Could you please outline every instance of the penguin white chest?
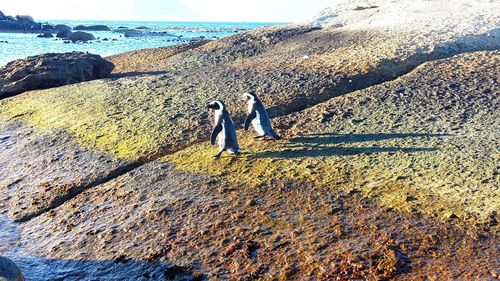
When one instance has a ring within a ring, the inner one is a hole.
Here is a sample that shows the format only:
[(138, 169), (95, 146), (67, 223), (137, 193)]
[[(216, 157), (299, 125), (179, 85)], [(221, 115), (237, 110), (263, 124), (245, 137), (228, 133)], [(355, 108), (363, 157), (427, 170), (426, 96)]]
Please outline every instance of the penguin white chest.
[(259, 135), (264, 135), (265, 133), (261, 123), (261, 117), (259, 111), (256, 111), (256, 116), (255, 118), (252, 122), (252, 124), (254, 128)]
[(218, 139), (219, 146), (220, 148), (224, 148), (226, 143), (225, 134), (226, 136), (225, 131), (225, 127), (223, 123), (222, 130), (219, 134)]
[(218, 138), (219, 147), (224, 147), (225, 145), (226, 140), (225, 139), (225, 125), (223, 119), (223, 115), (222, 111), (218, 110), (220, 111), (215, 111), (214, 118), (215, 125), (221, 123), (222, 125), (222, 130), (218, 135), (217, 140)]
[[(257, 133), (260, 135), (264, 135), (265, 133), (262, 126), (261, 121), (260, 111), (256, 111), (256, 116), (252, 121), (252, 125)], [(249, 115), (253, 110), (255, 105), (255, 103), (250, 101), (249, 103), (248, 101), (248, 111)]]

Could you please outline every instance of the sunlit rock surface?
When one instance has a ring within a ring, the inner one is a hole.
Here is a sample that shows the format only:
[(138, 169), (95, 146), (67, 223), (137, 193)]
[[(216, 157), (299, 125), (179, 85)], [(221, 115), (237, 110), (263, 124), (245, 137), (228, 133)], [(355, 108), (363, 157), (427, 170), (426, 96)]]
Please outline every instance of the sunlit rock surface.
[[(117, 263), (128, 261), (133, 265), (177, 264), (180, 273), (189, 272), (189, 278), (252, 279), (288, 279), (445, 278), (449, 279), (498, 278), (498, 189), (499, 92), (498, 88), (499, 42), (494, 15), (496, 1), (470, 1), (475, 8), (469, 16), (454, 10), (433, 24), (426, 15), (437, 1), (420, 1), (423, 9), (409, 8), (414, 11), (408, 21), (419, 19), (412, 30), (369, 25), (379, 22), (379, 13), (396, 22), (406, 20), (392, 17), (407, 1), (380, 4), (380, 12), (362, 2), (347, 12), (345, 25), (287, 26), (262, 28), (220, 40), (159, 49), (132, 52), (108, 58), (117, 66), (112, 78), (38, 91), (32, 91), (0, 101), (0, 211), (21, 222), (21, 240), (28, 250), (49, 261), (79, 260)], [(268, 107), (282, 142), (255, 142), (249, 132), (238, 132), (244, 155), (213, 160), (210, 156), (215, 148), (207, 144), (213, 122), (204, 108), (207, 100), (224, 99), (238, 127), (242, 123), (246, 106), (240, 99), (241, 92), (254, 90)], [(360, 21), (347, 16), (358, 12), (371, 17)]]

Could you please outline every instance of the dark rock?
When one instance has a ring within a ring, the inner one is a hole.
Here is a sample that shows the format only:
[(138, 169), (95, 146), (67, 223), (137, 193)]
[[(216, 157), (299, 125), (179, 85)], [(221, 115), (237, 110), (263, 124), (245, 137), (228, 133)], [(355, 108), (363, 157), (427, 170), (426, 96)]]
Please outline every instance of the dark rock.
[(22, 31), (22, 27), (15, 21), (9, 20), (0, 20), (0, 30), (5, 31)]
[(23, 275), (17, 265), (9, 259), (5, 257), (0, 256), (0, 280), (13, 281), (23, 281), (25, 280)]
[(10, 16), (6, 16), (2, 13), (0, 16), (0, 30), (3, 32), (36, 32), (42, 30), (42, 24), (34, 22), (33, 18), (30, 16), (21, 15), (14, 17)]
[(46, 33), (41, 34), (36, 37), (41, 38), (50, 38), (55, 37), (51, 34), (53, 33), (48, 32), (44, 32)]
[(144, 36), (143, 33), (144, 32), (133, 30), (129, 30), (124, 33), (125, 38), (126, 37), (140, 37)]
[(143, 37), (162, 36), (173, 37), (177, 37), (177, 36), (167, 32), (153, 32), (149, 31), (131, 30), (121, 30), (116, 32), (123, 32), (125, 37)]
[(135, 29), (140, 30), (150, 29), (148, 27), (142, 26), (137, 26), (139, 27), (135, 27)]
[(41, 26), (42, 30), (49, 31), (50, 31), (54, 30), (54, 26), (53, 26), (49, 24), (42, 24)]
[(74, 30), (78, 30), (93, 31), (108, 31), (112, 30), (107, 26), (103, 25), (97, 25), (89, 26), (79, 25), (75, 27)]
[(59, 31), (56, 35), (57, 38), (68, 38), (72, 33), (72, 31), (70, 30), (61, 30), (63, 31)]
[(71, 31), (72, 29), (71, 27), (63, 24), (58, 24), (54, 26), (54, 29), (60, 32), (63, 31)]
[(173, 280), (178, 277), (188, 275), (189, 271), (185, 268), (177, 265), (173, 265), (164, 271), (164, 277), (169, 280)]
[(73, 33), (72, 33), (66, 38), (74, 42), (80, 41), (87, 42), (85, 41), (95, 40), (95, 38), (92, 34), (84, 32), (78, 31)]
[(108, 77), (115, 66), (98, 55), (79, 52), (73, 52), (71, 53), (53, 53), (30, 57), (8, 63), (4, 68), (0, 69), (0, 98), (15, 95), (27, 91), (62, 86), (64, 85)]
[(34, 19), (30, 16), (24, 15), (18, 15), (15, 17), (17, 22), (22, 23), (28, 24), (30, 23), (34, 23)]

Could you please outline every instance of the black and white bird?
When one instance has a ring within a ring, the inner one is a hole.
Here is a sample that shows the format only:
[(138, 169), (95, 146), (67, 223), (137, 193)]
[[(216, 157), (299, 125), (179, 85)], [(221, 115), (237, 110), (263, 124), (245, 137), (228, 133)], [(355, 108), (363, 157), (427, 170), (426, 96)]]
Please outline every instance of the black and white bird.
[(229, 113), (226, 109), (223, 101), (216, 100), (207, 104), (207, 109), (214, 109), (214, 122), (215, 122), (212, 134), (211, 135), (211, 144), (214, 145), (217, 138), (218, 138), (219, 150), (217, 154), (213, 155), (215, 157), (219, 157), (225, 151), (237, 155), (240, 153), (237, 138), (236, 131), (232, 120)]
[(248, 115), (245, 121), (244, 127), (247, 131), (251, 123), (258, 135), (254, 137), (257, 139), (263, 139), (267, 136), (269, 136), (276, 140), (280, 138), (273, 129), (272, 126), (271, 121), (266, 110), (264, 106), (258, 97), (253, 93), (246, 92), (242, 95), (244, 100), (246, 100), (248, 107)]

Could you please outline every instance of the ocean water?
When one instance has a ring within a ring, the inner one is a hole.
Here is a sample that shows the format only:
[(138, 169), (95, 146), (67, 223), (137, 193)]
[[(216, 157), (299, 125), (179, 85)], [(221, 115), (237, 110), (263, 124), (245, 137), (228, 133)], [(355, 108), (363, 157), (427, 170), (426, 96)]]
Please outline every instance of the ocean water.
[(165, 32), (169, 35), (161, 36), (126, 37), (121, 33), (110, 31), (85, 31), (93, 34), (98, 40), (87, 43), (64, 43), (64, 40), (53, 38), (37, 38), (38, 33), (0, 33), (0, 66), (4, 65), (10, 61), (34, 55), (51, 52), (59, 52), (82, 51), (106, 56), (129, 51), (147, 48), (153, 48), (174, 45), (184, 43), (202, 37), (208, 39), (217, 39), (236, 34), (248, 30), (270, 25), (276, 25), (280, 23), (228, 23), (206, 22), (137, 22), (127, 21), (123, 22), (119, 21), (39, 21), (54, 24), (64, 24), (74, 27), (78, 25), (94, 25), (101, 24), (106, 25), (113, 29), (120, 27), (125, 27), (129, 29), (133, 29), (137, 27), (148, 27), (145, 31), (158, 32)]

